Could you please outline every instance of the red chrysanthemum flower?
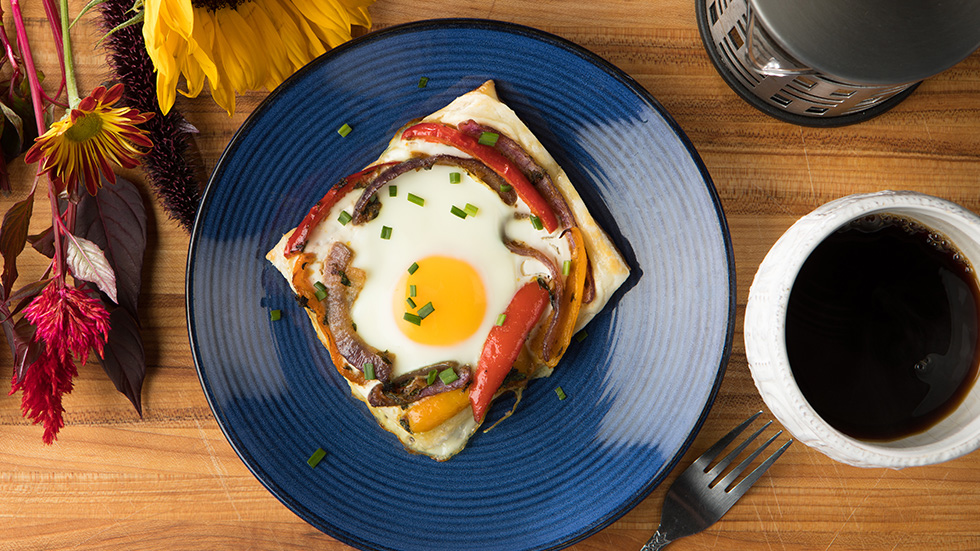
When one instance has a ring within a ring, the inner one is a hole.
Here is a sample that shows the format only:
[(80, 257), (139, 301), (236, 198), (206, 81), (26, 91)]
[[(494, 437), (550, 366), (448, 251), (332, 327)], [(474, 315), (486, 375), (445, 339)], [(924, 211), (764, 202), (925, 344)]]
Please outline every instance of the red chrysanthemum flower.
[(28, 369), (20, 382), (14, 377), (10, 394), (22, 391), (22, 412), (24, 416), (44, 425), (43, 441), (50, 445), (55, 439), (58, 432), (64, 425), (62, 399), (63, 395), (71, 392), (73, 385), (72, 380), (77, 375), (76, 360), (84, 364), (92, 349), (102, 356), (109, 329), (109, 314), (99, 300), (90, 296), (86, 291), (52, 282), (25, 309), (25, 317), (36, 326), (35, 340), (44, 345), (40, 356)]
[(108, 90), (103, 86), (98, 87), (67, 114), (65, 118), (52, 124), (49, 130), (39, 137), (25, 155), (25, 160), (28, 164), (41, 161), (40, 173), (47, 173), (59, 192), (66, 190), (71, 197), (76, 195), (80, 182), (93, 196), (101, 186), (101, 177), (115, 184), (115, 175), (109, 163), (128, 168), (138, 166), (138, 157), (144, 155), (152, 145), (146, 131), (136, 126), (152, 118), (153, 113), (141, 113), (136, 109), (112, 106), (122, 98), (124, 89), (122, 84), (117, 84)]

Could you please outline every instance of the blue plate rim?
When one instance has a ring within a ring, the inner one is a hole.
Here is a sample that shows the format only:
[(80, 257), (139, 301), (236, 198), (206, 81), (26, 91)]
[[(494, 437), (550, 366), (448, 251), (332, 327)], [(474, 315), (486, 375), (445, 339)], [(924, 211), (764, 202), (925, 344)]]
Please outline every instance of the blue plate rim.
[(699, 172), (716, 216), (724, 246), (728, 275), (728, 315), (724, 344), (715, 378), (704, 405), (689, 435), (658, 475), (641, 488), (615, 511), (586, 525), (576, 534), (541, 551), (563, 549), (583, 540), (607, 527), (631, 510), (653, 492), (679, 463), (699, 433), (717, 396), (733, 350), (737, 288), (734, 250), (726, 216), (718, 192), (702, 159), (686, 134), (658, 100), (631, 76), (597, 54), (567, 39), (543, 30), (511, 22), (477, 18), (438, 18), (399, 24), (373, 31), (333, 48), (297, 71), (263, 99), (235, 132), (219, 157), (204, 188), (190, 235), (185, 273), (185, 311), (190, 349), (196, 372), (212, 413), (226, 440), (251, 473), (273, 496), (304, 521), (345, 544), (368, 550), (360, 539), (340, 530), (327, 532), (314, 521), (304, 506), (270, 486), (255, 469), (249, 453), (239, 447), (229, 433), (219, 407), (214, 403), (195, 338), (195, 322), (192, 315), (191, 275), (195, 266), (195, 248), (201, 232), (201, 220), (211, 199), (211, 191), (223, 174), (227, 158), (234, 152), (241, 137), (249, 132), (253, 123), (278, 97), (315, 68), (349, 49), (397, 35), (436, 29), (458, 28), (493, 31), (516, 35), (550, 44), (582, 58), (628, 88), (634, 94), (657, 111), (684, 147)]

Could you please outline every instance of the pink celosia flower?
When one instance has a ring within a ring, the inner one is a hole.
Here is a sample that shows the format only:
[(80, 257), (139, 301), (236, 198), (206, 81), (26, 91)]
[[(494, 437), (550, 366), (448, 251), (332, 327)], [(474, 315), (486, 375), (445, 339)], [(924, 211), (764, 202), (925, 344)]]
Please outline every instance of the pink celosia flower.
[(44, 347), (39, 357), (27, 370), (22, 380), (18, 382), (15, 375), (10, 394), (22, 390), (22, 413), (36, 423), (43, 423), (45, 430), (42, 441), (51, 445), (63, 424), (62, 396), (73, 389), (72, 379), (78, 374), (74, 361), (80, 361), (84, 364), (90, 352), (94, 349), (101, 357), (108, 334), (109, 326), (109, 314), (99, 300), (90, 296), (86, 291), (52, 282), (25, 309), (25, 317), (36, 327), (35, 340), (42, 343)]

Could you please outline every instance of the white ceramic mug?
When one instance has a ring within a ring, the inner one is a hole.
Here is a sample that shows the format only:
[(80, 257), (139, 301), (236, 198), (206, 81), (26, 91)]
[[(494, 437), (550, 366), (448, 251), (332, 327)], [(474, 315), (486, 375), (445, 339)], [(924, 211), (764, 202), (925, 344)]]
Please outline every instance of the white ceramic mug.
[(980, 216), (950, 201), (910, 191), (885, 191), (877, 193), (850, 195), (825, 204), (799, 220), (785, 232), (768, 253), (758, 270), (751, 286), (745, 315), (744, 336), (747, 358), (754, 381), (771, 412), (797, 439), (839, 461), (856, 466), (899, 468), (937, 463), (959, 457), (980, 447), (980, 384), (975, 384), (961, 404), (944, 419), (925, 431), (893, 441), (877, 442), (858, 440), (842, 433), (823, 420), (805, 399), (794, 378), (789, 363), (785, 340), (786, 317), (790, 294), (798, 272), (812, 251), (833, 232), (848, 222), (869, 214), (887, 212), (909, 218), (945, 235), (975, 268), (980, 268)]

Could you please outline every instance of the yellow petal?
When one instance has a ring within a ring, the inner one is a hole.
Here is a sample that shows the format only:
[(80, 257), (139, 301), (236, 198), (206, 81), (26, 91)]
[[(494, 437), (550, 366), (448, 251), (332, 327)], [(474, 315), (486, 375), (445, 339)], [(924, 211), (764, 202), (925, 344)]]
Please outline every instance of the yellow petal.
[(190, 36), (193, 30), (194, 22), (194, 10), (190, 0), (166, 0), (161, 3), (160, 10), (160, 17), (165, 19), (168, 26), (179, 33), (182, 37), (186, 38)]

